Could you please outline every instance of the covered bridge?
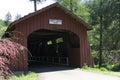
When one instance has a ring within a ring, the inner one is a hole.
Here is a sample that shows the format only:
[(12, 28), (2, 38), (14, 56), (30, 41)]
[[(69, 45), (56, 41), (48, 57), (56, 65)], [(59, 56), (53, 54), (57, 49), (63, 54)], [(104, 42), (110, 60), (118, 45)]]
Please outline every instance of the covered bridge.
[(10, 64), (12, 65), (10, 66), (16, 66), (11, 68), (13, 69), (11, 70), (27, 70), (28, 68), (28, 61), (38, 61), (51, 64), (63, 65), (72, 66), (81, 67), (85, 64), (90, 65), (88, 66), (93, 66), (93, 59), (91, 54), (89, 42), (88, 43), (87, 31), (91, 30), (93, 28), (87, 24), (87, 23), (77, 16), (62, 6), (58, 3), (55, 3), (35, 12), (23, 17), (18, 20), (14, 22), (8, 27), (7, 31), (9, 31), (13, 32), (13, 36), (20, 39), (16, 39), (15, 41), (27, 47), (31, 53), (32, 54), (32, 58), (26, 51), (26, 54), (19, 55), (18, 60), (15, 65)]

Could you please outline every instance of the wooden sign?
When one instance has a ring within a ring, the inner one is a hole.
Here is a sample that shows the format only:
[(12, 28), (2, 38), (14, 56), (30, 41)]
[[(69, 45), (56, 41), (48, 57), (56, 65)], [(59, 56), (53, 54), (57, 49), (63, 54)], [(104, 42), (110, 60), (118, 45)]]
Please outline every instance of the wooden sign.
[(56, 19), (49, 19), (49, 24), (51, 24), (62, 25), (62, 20)]

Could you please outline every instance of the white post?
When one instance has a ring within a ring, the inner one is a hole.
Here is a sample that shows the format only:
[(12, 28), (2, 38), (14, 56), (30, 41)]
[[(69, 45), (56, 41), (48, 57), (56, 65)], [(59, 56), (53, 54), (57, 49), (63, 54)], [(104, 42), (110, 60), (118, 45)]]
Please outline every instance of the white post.
[(66, 57), (67, 65), (69, 65), (68, 58), (69, 57)]
[(60, 65), (61, 60), (60, 62), (60, 57), (58, 57), (59, 61), (58, 65), (59, 63)]

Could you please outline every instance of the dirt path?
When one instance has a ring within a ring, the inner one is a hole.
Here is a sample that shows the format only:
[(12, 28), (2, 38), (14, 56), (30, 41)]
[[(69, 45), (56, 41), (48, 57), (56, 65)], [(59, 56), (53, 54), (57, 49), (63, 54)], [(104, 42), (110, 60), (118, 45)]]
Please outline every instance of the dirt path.
[[(101, 74), (90, 72), (85, 71), (78, 69), (80, 68), (72, 69), (67, 68), (69, 69), (65, 68), (65, 69), (62, 68), (58, 69), (55, 67), (51, 67), (53, 68), (45, 68), (41, 69), (39, 74), (40, 78), (40, 80), (120, 80), (120, 77), (111, 76), (103, 74)], [(49, 72), (44, 72), (44, 70), (48, 71)], [(54, 70), (52, 72), (49, 70)], [(56, 71), (57, 70), (59, 71)]]

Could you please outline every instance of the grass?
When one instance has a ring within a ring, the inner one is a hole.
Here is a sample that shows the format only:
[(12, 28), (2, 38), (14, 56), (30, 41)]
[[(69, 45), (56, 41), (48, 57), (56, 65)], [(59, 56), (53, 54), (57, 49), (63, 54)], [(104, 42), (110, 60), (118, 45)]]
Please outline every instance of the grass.
[(105, 68), (99, 68), (101, 69), (97, 68), (93, 68), (85, 67), (81, 69), (84, 69), (82, 70), (93, 72), (105, 74), (115, 76), (120, 77), (120, 72), (118, 72), (110, 71)]
[(15, 72), (15, 76), (9, 79), (10, 80), (39, 80), (38, 75), (37, 73), (29, 72), (31, 73), (25, 74), (22, 72)]

